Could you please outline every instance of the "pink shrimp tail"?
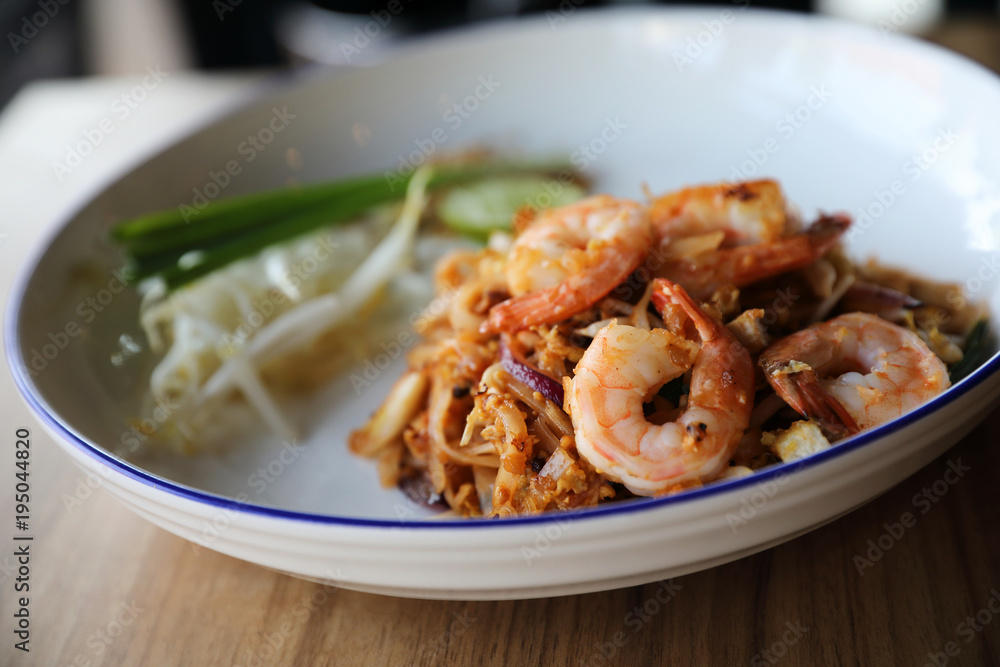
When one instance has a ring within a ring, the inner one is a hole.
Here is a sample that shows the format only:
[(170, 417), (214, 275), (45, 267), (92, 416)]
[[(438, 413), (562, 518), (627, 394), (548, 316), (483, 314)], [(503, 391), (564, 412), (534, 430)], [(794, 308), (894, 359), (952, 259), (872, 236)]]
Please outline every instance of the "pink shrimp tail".
[[(662, 312), (669, 304), (679, 306), (694, 324), (702, 343), (702, 355), (707, 354), (709, 360), (696, 362), (689, 395), (689, 405), (696, 405), (727, 414), (732, 423), (733, 436), (725, 445), (732, 452), (749, 423), (753, 402), (754, 380), (754, 366), (749, 352), (723, 324), (705, 313), (694, 299), (680, 285), (658, 277), (654, 282), (651, 297), (654, 306)], [(686, 412), (678, 422), (685, 422), (689, 416)]]
[(480, 332), (484, 334), (490, 334), (502, 332), (512, 332), (535, 325), (561, 321), (588, 308), (591, 304), (585, 301), (573, 300), (567, 294), (566, 284), (530, 293), (517, 297), (513, 297), (493, 307), (486, 322), (481, 325)]
[(775, 241), (718, 250), (711, 255), (711, 259), (706, 265), (703, 259), (693, 260), (682, 260), (674, 264), (667, 264), (663, 271), (666, 277), (683, 285), (689, 291), (702, 298), (710, 296), (720, 285), (727, 284), (740, 287), (790, 271), (803, 268), (811, 264), (835, 246), (852, 223), (846, 214), (823, 215), (803, 233)]
[(816, 422), (827, 437), (832, 442), (857, 433), (861, 430), (856, 421), (840, 402), (822, 386), (815, 371), (810, 368), (791, 373), (784, 372), (762, 358), (760, 363), (770, 384), (789, 406), (803, 416)]
[(517, 331), (531, 326), (560, 322), (588, 309), (609, 293), (630, 275), (642, 261), (644, 254), (640, 252), (608, 254), (587, 273), (578, 275), (557, 286), (513, 297), (491, 308), (487, 321), (481, 325), (480, 332), (486, 334)]
[(715, 338), (717, 334), (717, 327), (712, 324), (696, 302), (680, 285), (663, 278), (655, 278), (651, 296), (651, 300), (655, 308), (662, 313), (665, 307), (672, 304), (681, 307), (690, 319), (694, 322), (702, 341), (706, 342)]

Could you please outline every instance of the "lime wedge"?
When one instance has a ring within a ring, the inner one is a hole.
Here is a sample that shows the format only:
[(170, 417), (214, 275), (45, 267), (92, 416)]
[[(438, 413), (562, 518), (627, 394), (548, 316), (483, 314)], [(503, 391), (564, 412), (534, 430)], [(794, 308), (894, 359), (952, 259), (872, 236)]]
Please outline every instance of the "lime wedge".
[(514, 213), (525, 207), (540, 209), (552, 208), (571, 203), (585, 196), (586, 192), (580, 187), (571, 183), (563, 183), (556, 179), (539, 176), (512, 176), (489, 178), (467, 185), (457, 186), (445, 194), (438, 208), (438, 214), (447, 225), (458, 231), (483, 240), (494, 230), (511, 230)]

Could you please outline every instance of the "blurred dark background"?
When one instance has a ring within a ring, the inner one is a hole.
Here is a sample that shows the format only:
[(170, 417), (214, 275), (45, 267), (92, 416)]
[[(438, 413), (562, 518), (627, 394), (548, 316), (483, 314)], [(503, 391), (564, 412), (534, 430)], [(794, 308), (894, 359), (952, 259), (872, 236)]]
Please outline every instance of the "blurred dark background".
[[(43, 78), (134, 74), (155, 63), (174, 69), (254, 69), (278, 67), (313, 61), (349, 66), (375, 60), (391, 46), (416, 35), (502, 17), (565, 11), (573, 8), (648, 3), (607, 0), (312, 0), (53, 0), (0, 0), (0, 17), (5, 43), (0, 48), (0, 108), (27, 82)], [(873, 7), (929, 10), (927, 21), (908, 21), (907, 29), (923, 34), (955, 18), (996, 22), (998, 0), (733, 0), (729, 3), (686, 0), (685, 5), (744, 5), (804, 12), (817, 11), (872, 21)]]

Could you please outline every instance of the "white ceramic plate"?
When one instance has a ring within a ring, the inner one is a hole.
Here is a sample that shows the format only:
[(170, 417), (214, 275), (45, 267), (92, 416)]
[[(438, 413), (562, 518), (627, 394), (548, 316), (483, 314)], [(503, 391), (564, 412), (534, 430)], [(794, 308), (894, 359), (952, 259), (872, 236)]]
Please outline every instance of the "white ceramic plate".
[[(140, 356), (118, 371), (108, 362), (123, 331), (138, 338), (135, 296), (112, 279), (119, 257), (105, 239), (109, 221), (158, 208), (190, 204), (233, 161), (241, 171), (220, 188), (226, 196), (277, 186), (294, 177), (303, 181), (396, 168), (425, 154), (481, 143), (533, 154), (566, 153), (596, 181), (597, 189), (639, 198), (643, 181), (658, 192), (693, 183), (767, 175), (778, 178), (805, 214), (843, 209), (857, 215), (850, 251), (962, 283), (999, 313), (995, 285), (1000, 199), (1000, 84), (992, 74), (952, 54), (912, 40), (818, 18), (741, 10), (730, 9), (559, 13), (442, 37), (401, 51), (390, 63), (337, 76), (315, 75), (274, 86), (252, 104), (173, 146), (101, 191), (40, 249), (14, 290), (7, 320), (7, 350), (17, 384), (39, 419), (81, 466), (104, 479), (107, 488), (156, 524), (209, 548), (290, 573), (365, 591), (442, 598), (516, 598), (583, 592), (641, 583), (710, 567), (775, 545), (842, 515), (901, 481), (952, 445), (990, 409), (1000, 391), (999, 358), (914, 413), (798, 464), (671, 497), (615, 504), (587, 512), (503, 521), (429, 521), (399, 493), (378, 488), (373, 465), (346, 453), (344, 438), (375, 407), (399, 368), (391, 368), (358, 396), (344, 377), (302, 407), (310, 436), (296, 452), (262, 435), (221, 456), (130, 463), (112, 453), (125, 442), (150, 359)], [(70, 322), (81, 332), (66, 336)]]

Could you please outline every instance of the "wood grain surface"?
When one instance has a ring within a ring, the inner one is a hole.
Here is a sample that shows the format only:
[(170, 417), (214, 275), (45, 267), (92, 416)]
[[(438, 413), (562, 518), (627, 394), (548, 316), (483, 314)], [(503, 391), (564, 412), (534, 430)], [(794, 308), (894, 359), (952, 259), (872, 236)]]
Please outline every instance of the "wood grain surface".
[[(740, 665), (924, 665), (937, 653), (941, 665), (1000, 665), (1000, 614), (989, 611), (990, 602), (1000, 612), (1000, 410), (951, 451), (885, 495), (836, 522), (771, 550), (713, 569), (665, 582), (595, 594), (510, 602), (446, 602), (400, 599), (353, 592), (306, 582), (206, 550), (155, 527), (122, 507), (102, 488), (91, 489), (86, 476), (38, 429), (33, 429), (33, 477), (37, 498), (31, 574), (33, 627), (30, 656), (18, 655), (7, 632), (1, 652), (11, 665), (241, 665)], [(10, 627), (12, 603), (4, 581), (3, 626)], [(911, 528), (899, 523), (907, 511), (916, 518)], [(6, 579), (13, 559), (0, 557)]]
[[(95, 487), (35, 424), (0, 423), (4, 451), (11, 450), (16, 427), (31, 427), (33, 488), (31, 560), (31, 653), (13, 649), (15, 558), (6, 546), (0, 556), (0, 664), (21, 666), (200, 665), (728, 665), (1000, 665), (1000, 609), (1000, 411), (996, 412), (952, 450), (883, 496), (830, 525), (752, 557), (667, 582), (595, 594), (512, 602), (434, 602), (376, 596), (312, 584), (200, 548), (153, 526), (121, 506), (100, 486)], [(980, 21), (966, 27), (950, 25), (935, 36), (939, 41), (967, 51), (996, 67), (1000, 54), (996, 28), (983, 40)], [(4, 503), (10, 502), (9, 480), (4, 477)], [(915, 517), (908, 527), (900, 522), (905, 512)]]

